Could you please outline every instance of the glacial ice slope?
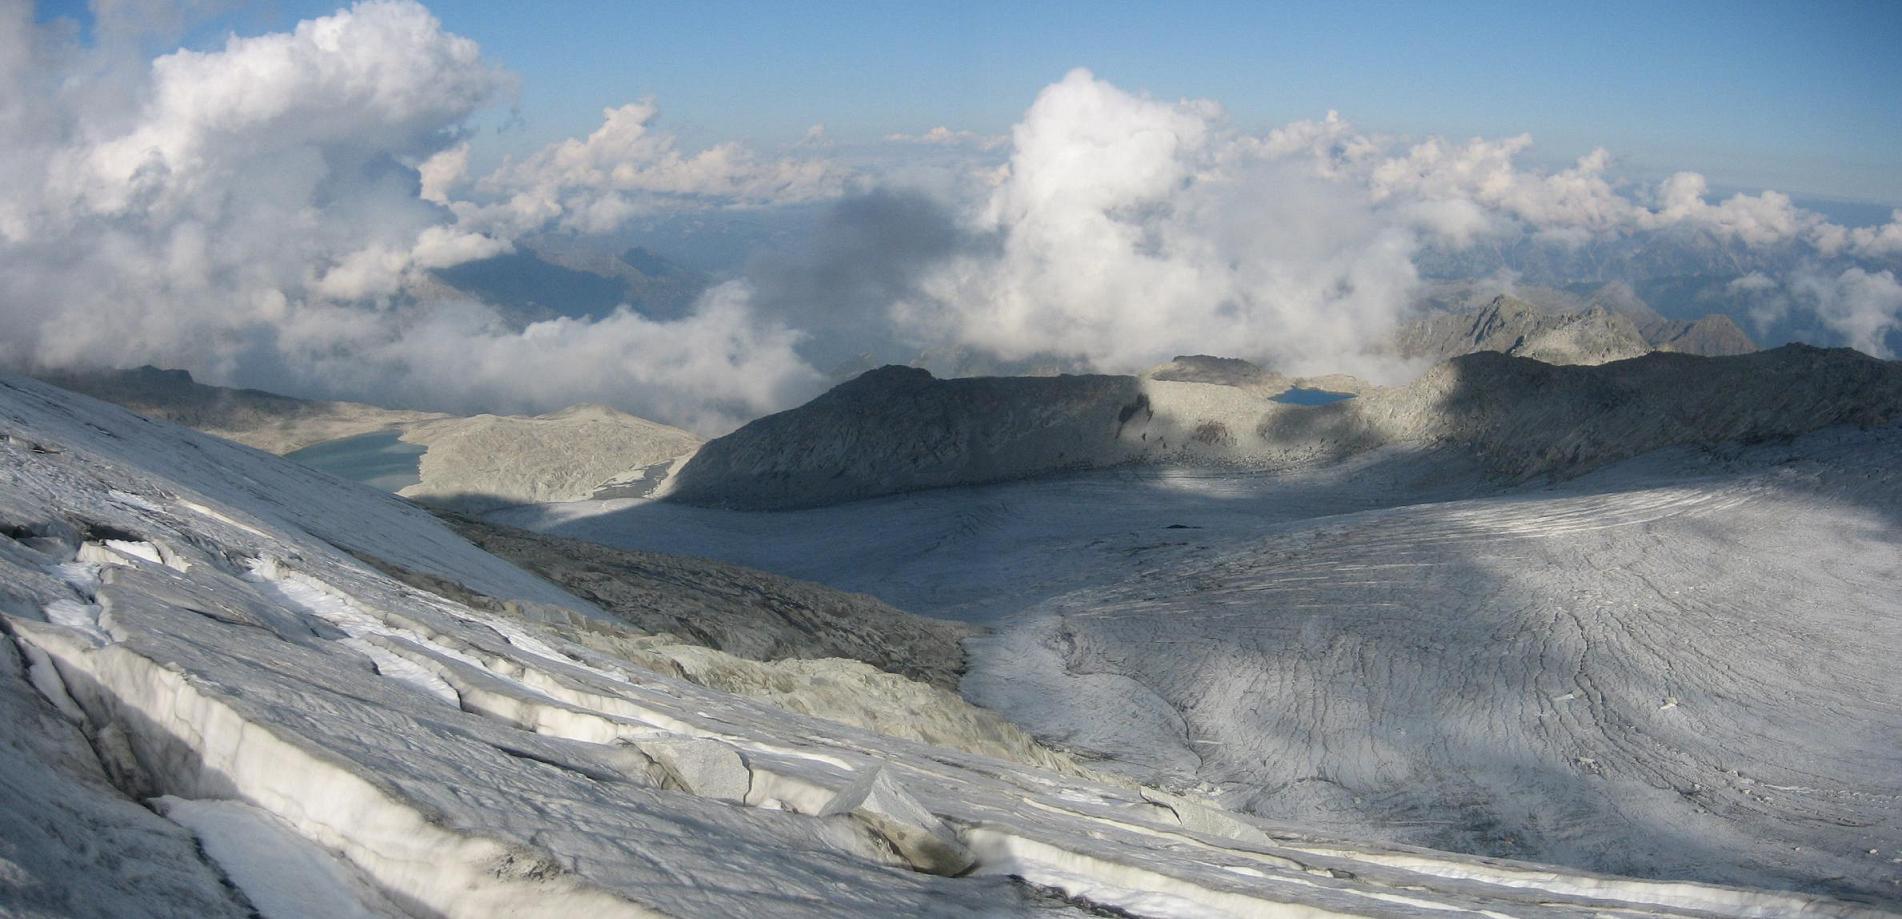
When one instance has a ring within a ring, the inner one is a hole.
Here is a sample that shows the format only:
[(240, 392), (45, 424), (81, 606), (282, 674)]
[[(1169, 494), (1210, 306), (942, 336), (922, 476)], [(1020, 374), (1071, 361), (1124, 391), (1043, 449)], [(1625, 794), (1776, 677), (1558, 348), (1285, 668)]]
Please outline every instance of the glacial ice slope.
[[(1189, 797), (1096, 782), (871, 734), (728, 695), (568, 640), (569, 628), (614, 631), (584, 604), (480, 553), (397, 501), (255, 453), (16, 378), (0, 378), (0, 622), (30, 669), (0, 671), (6, 710), (65, 720), (90, 742), (6, 748), (27, 770), (0, 772), (0, 788), (51, 788), (41, 777), (87, 755), (119, 791), (192, 829), (208, 862), (185, 859), (180, 833), (126, 808), (80, 835), (53, 838), (54, 857), (7, 865), (0, 896), (12, 902), (63, 879), (105, 902), (142, 897), (127, 913), (239, 913), (206, 891), (213, 861), (255, 907), (298, 901), (299, 889), (346, 896), (363, 910), (458, 916), (1011, 915), (1097, 905), (1135, 915), (1603, 915), (1875, 915), (1825, 898), (1704, 885), (1650, 882), (1390, 846), (1360, 846), (1234, 816)], [(390, 559), (514, 602), (479, 608), (387, 578), (337, 547), (346, 540), (354, 551)], [(63, 803), (9, 792), (38, 826), (52, 825)], [(86, 812), (105, 812), (116, 802), (95, 779), (83, 792)]]
[(1664, 450), (1558, 486), (1500, 487), (1463, 453), (1390, 448), (1276, 474), (1133, 468), (908, 494), (794, 512), (746, 513), (651, 502), (591, 502), (509, 510), (508, 521), (604, 543), (709, 555), (870, 593), (911, 611), (992, 623), (996, 635), (973, 643), (966, 693), (1067, 747), (1105, 757), (1136, 775), (1218, 783), (1230, 805), (1362, 835), (1639, 873), (1826, 889), (1894, 902), (1901, 876), (1902, 730), (1896, 585), (1902, 580), (1902, 437), (1893, 426), (1865, 431), (1847, 426), (1761, 446)]
[(1273, 472), (1135, 466), (960, 488), (919, 491), (824, 507), (762, 513), (706, 508), (659, 500), (598, 500), (509, 508), (484, 515), (485, 519), (608, 546), (713, 558), (876, 597), (905, 611), (983, 624), (1022, 611), (1036, 601), (1127, 577), (1132, 570), (1170, 565), (1255, 536), (1268, 524), (1424, 500), (1494, 493), (1472, 460), (1449, 452), (1386, 448), (1334, 463)]
[[(128, 916), (239, 917), (249, 915), (249, 904), (223, 885), (219, 871), (199, 858), (193, 835), (120, 794), (110, 783), (82, 732), (49, 701), (28, 687), (25, 662), (12, 642), (0, 642), (0, 767), (0, 915), (16, 917)], [(20, 558), (5, 541), (0, 541), (0, 554), (10, 563)]]
[[(1836, 429), (1717, 461), (1673, 451), (1624, 464), (1555, 489), (1337, 515), (1270, 528), (1250, 545), (1145, 571), (1043, 604), (974, 643), (966, 693), (1062, 745), (1126, 760), (1137, 775), (1176, 772), (1216, 784), (1230, 807), (1351, 835), (1636, 874), (1766, 884), (1895, 902), (1902, 900), (1902, 489), (1902, 429), (1863, 431)], [(1131, 716), (1130, 698), (1148, 701), (1147, 717)]]
[(633, 551), (497, 525), (459, 514), (445, 514), (444, 521), (473, 543), (585, 598), (613, 616), (645, 632), (673, 634), (705, 646), (754, 660), (850, 658), (954, 692), (964, 667), (961, 641), (978, 632), (968, 624), (909, 615), (873, 598), (702, 558)]

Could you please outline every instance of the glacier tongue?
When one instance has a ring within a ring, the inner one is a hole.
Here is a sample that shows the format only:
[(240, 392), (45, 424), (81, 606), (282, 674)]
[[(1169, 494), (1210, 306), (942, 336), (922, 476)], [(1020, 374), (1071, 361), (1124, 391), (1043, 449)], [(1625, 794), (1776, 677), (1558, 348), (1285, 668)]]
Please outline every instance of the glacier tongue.
[[(50, 776), (91, 769), (85, 808), (118, 811), (98, 841), (175, 878), (150, 913), (239, 914), (317, 884), (363, 909), (446, 915), (925, 916), (1001, 915), (1096, 906), (1155, 916), (1490, 915), (1874, 915), (1872, 910), (1819, 897), (1698, 884), (1636, 881), (1511, 862), (1328, 839), (1222, 811), (1211, 803), (910, 742), (804, 716), (569, 643), (544, 621), (585, 621), (612, 630), (587, 604), (485, 555), (395, 499), (31, 382), (0, 377), (0, 620), (41, 676), (0, 668), (0, 703), (92, 742), (40, 747), (8, 741), (0, 794), (41, 824), (62, 819), (70, 802), (35, 798)], [(0, 909), (71, 869), (101, 901), (141, 883), (74, 856), (16, 863), (0, 879)], [(483, 610), (391, 580), (351, 555), (372, 555), (510, 603)], [(196, 830), (207, 854), (253, 902), (222, 893), (177, 826)], [(112, 785), (179, 819), (172, 825), (108, 792)], [(96, 577), (64, 577), (83, 553)]]

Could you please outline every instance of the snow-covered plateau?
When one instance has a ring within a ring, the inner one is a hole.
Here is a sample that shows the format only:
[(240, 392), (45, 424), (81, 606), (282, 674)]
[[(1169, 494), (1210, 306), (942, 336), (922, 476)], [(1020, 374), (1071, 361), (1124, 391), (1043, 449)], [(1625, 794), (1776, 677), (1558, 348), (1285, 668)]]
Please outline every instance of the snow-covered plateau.
[[(0, 377), (0, 647), (0, 704), (14, 729), (0, 736), (0, 912), (16, 915), (1006, 915), (1068, 912), (1152, 916), (1884, 915), (1873, 868), (1823, 894), (1770, 874), (1709, 884), (1666, 866), (1651, 879), (1438, 851), (1247, 815), (1186, 780), (1155, 787), (1077, 767), (1065, 756), (968, 735), (933, 744), (805, 714), (762, 694), (703, 686), (694, 657), (723, 654), (636, 631), (616, 616), (480, 550), (404, 500), (23, 378)], [(1020, 555), (962, 574), (968, 590), (934, 605), (926, 587), (896, 599), (922, 610), (1023, 606), (992, 642), (1069, 621), (1076, 589), (1103, 591), (1132, 614), (1202, 582), (1217, 598), (1286, 556), (1234, 544), (1318, 539), (1303, 528), (1375, 525), (1405, 508), (1380, 510), (1380, 482), (1413, 494), (1418, 483), (1370, 460), (1300, 480), (1125, 476), (933, 493), (807, 513), (859, 516), (857, 533), (791, 533), (795, 515), (760, 517), (629, 501), (545, 509), (578, 525), (673, 520), (683, 540), (717, 555), (743, 541), (850, 569), (853, 549), (883, 542), (869, 568), (951, 571), (957, 553), (1004, 531)], [(1705, 783), (1724, 812), (1759, 807), (1734, 796), (1747, 778), (1768, 816), (1738, 831), (1775, 829), (1787, 796), (1834, 842), (1880, 836), (1881, 864), (1893, 857), (1894, 691), (1866, 661), (1896, 644), (1867, 610), (1890, 599), (1839, 588), (1831, 600), (1861, 631), (1801, 650), (1802, 610), (1786, 611), (1743, 666), (1763, 685), (1790, 692), (1777, 661), (1816, 656), (1866, 693), (1811, 713), (1798, 698), (1733, 731), (1724, 687), (1671, 686), (1677, 717), (1701, 717), (1712, 749), (1754, 729), (1753, 756), (1781, 738), (1812, 763), (1805, 787), (1869, 797), (1865, 805), (1783, 789), (1786, 771), (1761, 764)], [(1780, 500), (1826, 513), (1842, 482), (1747, 454), (1700, 519), (1677, 485), (1592, 523), (1597, 493), (1493, 496), (1527, 512), (1490, 528), (1481, 502), (1447, 547), (1592, 532), (1646, 532), (1660, 520), (1703, 521), (1720, 535), (1723, 509)], [(1516, 717), (1559, 702), (1508, 697), (1514, 670), (1490, 649), (1465, 665), (1496, 664), (1503, 684), (1419, 682), (1415, 708), (1450, 692), (1472, 737), (1513, 741)], [(979, 653), (972, 679), (1033, 725), (1063, 705), (1116, 698), (1074, 688), (1067, 668), (1041, 703), (1010, 691), (1013, 670), (1054, 647), (1038, 639), (1008, 653)], [(1816, 582), (1882, 581), (1882, 554), (1828, 557), (1829, 544), (1803, 547), (1762, 579), (1780, 580), (1797, 561), (1819, 564), (1814, 581), (1782, 584), (1764, 609)], [(1625, 691), (1583, 678), (1571, 726), (1620, 708)], [(1442, 777), (1391, 766), (1385, 792), (1432, 806)], [(1889, 540), (1879, 508), (1817, 519), (1859, 525), (1840, 540)], [(1139, 596), (1115, 595), (1164, 563), (1200, 573)], [(1123, 658), (1122, 688), (1148, 677), (1110, 632), (1088, 652)], [(1580, 749), (1616, 779), (1621, 746), (1586, 733)], [(1585, 502), (1556, 530), (1536, 516), (1543, 500)], [(910, 526), (935, 500), (967, 507), (933, 529)], [(1224, 683), (1225, 700), (1279, 712), (1271, 695)], [(1071, 505), (1066, 488), (1131, 500), (1095, 510)], [(1845, 450), (1893, 447), (1875, 434), (1841, 434)], [(1816, 525), (1758, 534), (1766, 540), (1814, 540)], [(1438, 770), (1460, 769), (1464, 748), (1441, 743)], [(1048, 571), (1054, 557), (1076, 558), (1075, 585)], [(1356, 500), (1369, 509), (1331, 522), (1317, 513)], [(1586, 831), (1603, 830), (1590, 808), (1569, 799)], [(1353, 751), (1318, 743), (1303, 762)], [(1139, 712), (1103, 735), (1143, 730)], [(878, 683), (864, 683), (860, 705), (878, 705)], [(1182, 704), (1159, 684), (1156, 711)], [(1230, 799), (1237, 777), (1208, 772)]]

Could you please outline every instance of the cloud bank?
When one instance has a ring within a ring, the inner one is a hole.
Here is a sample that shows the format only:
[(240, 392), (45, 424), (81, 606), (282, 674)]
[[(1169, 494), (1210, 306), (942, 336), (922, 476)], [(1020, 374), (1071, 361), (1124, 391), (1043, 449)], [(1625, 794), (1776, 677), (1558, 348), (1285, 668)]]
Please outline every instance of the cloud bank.
[(1410, 235), (1378, 219), (1370, 207), (1287, 164), (1260, 157), (1236, 158), (1233, 141), (1222, 133), (1220, 108), (1204, 101), (1162, 102), (1126, 93), (1080, 70), (1042, 92), (1013, 132), (1008, 170), (973, 215), (973, 232), (992, 244), (934, 266), (915, 297), (894, 305), (893, 319), (928, 343), (969, 345), (1008, 360), (1053, 353), (1107, 369), (1131, 369), (1181, 353), (1213, 349), (1300, 369), (1372, 369), (1362, 350), (1392, 326), (1415, 278)]
[(1883, 288), (1881, 260), (1902, 254), (1902, 211), (1884, 227), (1843, 228), (1771, 191), (1712, 200), (1705, 178), (1683, 171), (1653, 186), (1631, 186), (1612, 177), (1613, 155), (1597, 148), (1563, 169), (1545, 171), (1523, 165), (1532, 138), (1412, 141), (1364, 133), (1336, 113), (1257, 134), (1236, 130), (1212, 100), (1153, 100), (1076, 70), (1043, 91), (1011, 133), (1004, 168), (986, 174), (982, 193), (943, 204), (959, 223), (962, 243), (914, 265), (902, 280), (881, 279), (892, 335), (926, 352), (974, 350), (1008, 362), (1056, 357), (1071, 366), (1130, 372), (1180, 353), (1208, 351), (1258, 360), (1292, 372), (1349, 371), (1389, 381), (1415, 371), (1379, 352), (1379, 343), (1417, 301), (1421, 257), (1531, 245), (1552, 254), (1618, 244), (1623, 254), (1710, 249), (1721, 264), (1776, 264), (1785, 302), (1859, 348), (1888, 357), (1887, 336), (1902, 316)]
[[(776, 154), (729, 143), (684, 150), (647, 99), (605, 109), (600, 128), (471, 175), (471, 115), (511, 93), (515, 80), (411, 0), (369, 0), (282, 33), (231, 38), (219, 49), (140, 57), (139, 23), (103, 7), (90, 45), (16, 1), (0, 4), (0, 323), (0, 362), (17, 368), (158, 365), (187, 368), (209, 380), (314, 395), (456, 410), (529, 411), (594, 400), (710, 432), (804, 399), (825, 383), (820, 372), (862, 352), (901, 361), (926, 351), (1129, 372), (1183, 352), (1249, 357), (1291, 372), (1351, 371), (1383, 380), (1406, 374), (1374, 347), (1417, 301), (1424, 262), (1443, 264), (1528, 244), (1548, 253), (1645, 252), (1655, 239), (1702, 247), (1743, 277), (1735, 291), (1771, 323), (1798, 315), (1861, 349), (1884, 355), (1902, 326), (1902, 210), (1881, 227), (1842, 227), (1774, 192), (1713, 198), (1703, 176), (1682, 172), (1650, 186), (1619, 181), (1612, 154), (1598, 149), (1555, 171), (1525, 166), (1530, 137), (1410, 140), (1365, 132), (1336, 113), (1254, 134), (1235, 128), (1212, 100), (1156, 100), (1076, 70), (1044, 89), (1005, 139), (945, 128), (886, 139), (895, 148), (966, 165), (955, 182), (938, 170), (846, 168), (821, 133)], [(755, 259), (745, 278), (714, 287), (681, 319), (660, 320), (628, 310), (514, 326), (498, 309), (444, 294), (429, 272), (513, 251), (531, 237), (608, 233), (637, 218), (684, 211), (725, 212), (837, 201), (800, 247)]]
[(1078, 69), (1044, 91), (1012, 132), (1009, 160), (986, 195), (964, 207), (965, 226), (979, 244), (923, 269), (909, 294), (895, 301), (888, 316), (914, 343), (927, 348), (974, 348), (1007, 360), (1054, 354), (1100, 370), (1131, 371), (1178, 353), (1208, 351), (1260, 360), (1294, 372), (1345, 370), (1387, 380), (1413, 371), (1372, 350), (1415, 303), (1421, 258), (1530, 246), (1549, 255), (1607, 250), (1625, 260), (1696, 252), (1718, 267), (1773, 265), (1787, 311), (1801, 311), (1838, 339), (1886, 358), (1890, 334), (1902, 328), (1890, 261), (1902, 254), (1902, 210), (1884, 226), (1844, 228), (1772, 191), (1713, 199), (1704, 176), (1681, 171), (1650, 187), (1613, 179), (1611, 153), (1596, 148), (1566, 168), (1545, 171), (1523, 165), (1532, 138), (1410, 141), (1363, 133), (1336, 113), (1254, 135), (1234, 129), (1211, 100), (1164, 101), (1129, 93)]
[[(519, 234), (552, 225), (605, 227), (651, 198), (692, 198), (703, 206), (745, 206), (835, 193), (837, 178), (826, 164), (761, 159), (732, 144), (688, 154), (651, 126), (653, 106), (642, 103), (608, 111), (604, 128), (584, 140), (564, 141), (479, 181), (490, 197), (458, 200), (467, 167), (466, 120), (512, 87), (514, 78), (484, 60), (475, 42), (446, 32), (425, 8), (412, 2), (364, 2), (283, 33), (231, 38), (218, 51), (178, 51), (147, 62), (123, 59), (135, 42), (82, 45), (58, 27), (35, 24), (30, 3), (0, 5), (0, 324), (0, 361), (13, 367), (184, 366), (210, 379), (311, 394), (459, 409), (525, 410), (604, 400), (666, 420), (717, 430), (807, 392), (816, 377), (792, 351), (798, 334), (751, 312), (743, 286), (715, 291), (684, 320), (658, 323), (624, 311), (596, 321), (562, 320), (513, 329), (482, 304), (433, 301), (414, 293), (428, 271), (508, 252)], [(98, 32), (136, 28), (102, 13)]]
[(523, 233), (551, 223), (584, 233), (608, 233), (636, 214), (705, 202), (756, 206), (794, 204), (839, 196), (847, 178), (845, 171), (823, 160), (765, 160), (738, 144), (726, 143), (687, 155), (678, 150), (672, 136), (651, 127), (660, 111), (652, 99), (604, 110), (604, 124), (585, 139), (568, 139), (550, 145), (520, 161), (509, 161), (475, 185), (479, 193), (496, 204), (459, 203), (450, 205), (465, 222), (509, 233)]

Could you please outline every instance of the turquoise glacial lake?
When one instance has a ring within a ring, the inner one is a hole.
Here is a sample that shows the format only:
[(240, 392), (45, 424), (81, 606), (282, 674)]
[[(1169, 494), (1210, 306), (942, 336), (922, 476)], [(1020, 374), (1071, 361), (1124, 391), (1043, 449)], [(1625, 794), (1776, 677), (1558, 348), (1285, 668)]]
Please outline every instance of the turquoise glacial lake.
[(1295, 405), (1308, 406), (1324, 405), (1353, 398), (1355, 394), (1296, 387), (1272, 397), (1272, 401)]
[(392, 492), (420, 482), (420, 462), (426, 446), (400, 442), (401, 431), (381, 431), (323, 442), (286, 454), (286, 458), (345, 479), (359, 482)]

